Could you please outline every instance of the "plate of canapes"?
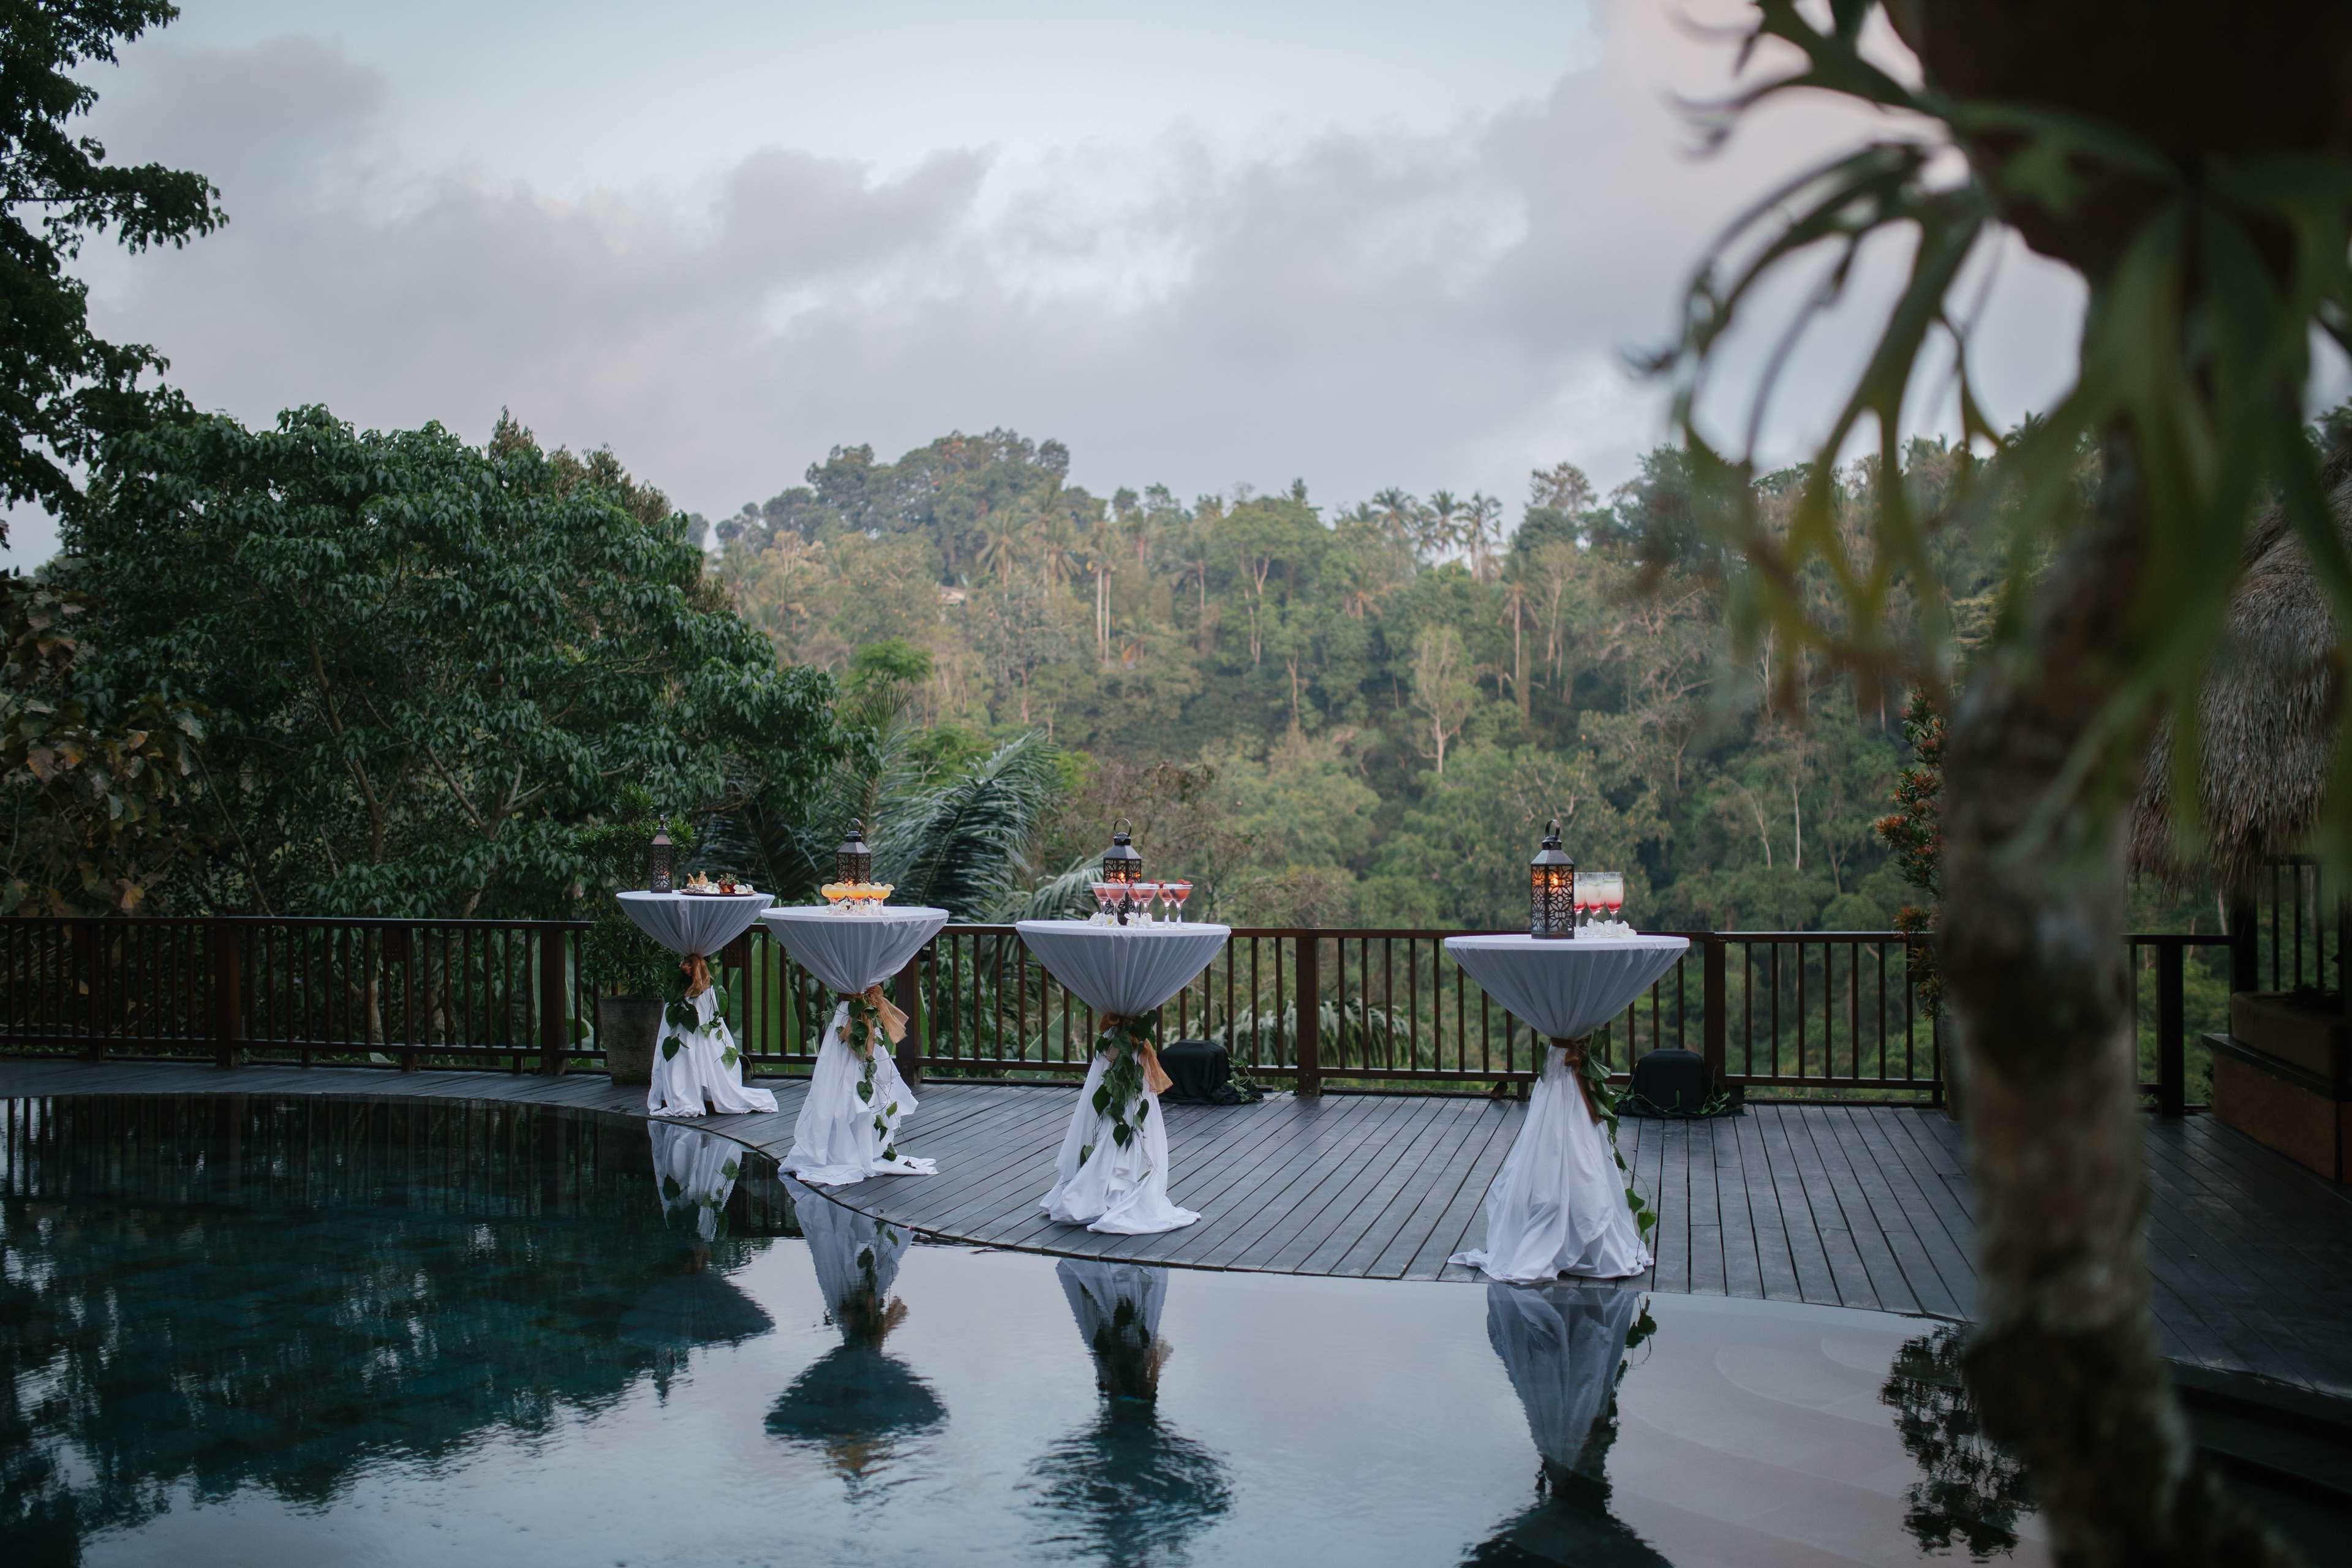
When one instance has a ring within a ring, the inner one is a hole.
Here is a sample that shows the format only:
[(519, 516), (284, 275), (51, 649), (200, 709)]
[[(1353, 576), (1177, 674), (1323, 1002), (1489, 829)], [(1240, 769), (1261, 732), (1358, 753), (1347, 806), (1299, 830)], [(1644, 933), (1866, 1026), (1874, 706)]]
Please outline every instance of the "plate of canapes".
[(740, 881), (730, 873), (720, 873), (714, 877), (706, 873), (696, 873), (679, 887), (678, 890), (683, 894), (697, 896), (729, 896), (755, 893), (757, 889), (747, 881)]

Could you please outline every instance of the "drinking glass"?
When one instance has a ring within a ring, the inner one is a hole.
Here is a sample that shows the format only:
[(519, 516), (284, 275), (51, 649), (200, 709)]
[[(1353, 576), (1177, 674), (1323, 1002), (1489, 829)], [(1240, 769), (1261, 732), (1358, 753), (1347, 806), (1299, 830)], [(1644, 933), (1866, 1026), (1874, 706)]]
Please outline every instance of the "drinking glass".
[(1097, 880), (1090, 884), (1091, 890), (1097, 906), (1097, 910), (1092, 923), (1106, 925), (1110, 923), (1109, 908), (1111, 899), (1115, 890), (1115, 885), (1109, 882)]
[(1192, 890), (1192, 884), (1187, 880), (1170, 880), (1162, 884), (1163, 898), (1171, 908), (1171, 923), (1182, 923), (1182, 908)]
[(1593, 907), (1591, 890), (1593, 879), (1591, 874), (1580, 874), (1574, 879), (1571, 889), (1572, 921), (1577, 927), (1589, 923), (1588, 917)]
[(1155, 881), (1139, 881), (1132, 885), (1132, 890), (1137, 901), (1138, 924), (1148, 926), (1153, 923), (1152, 908), (1160, 896), (1160, 884)]
[(821, 887), (821, 893), (828, 901), (830, 911), (836, 916), (844, 913), (844, 901), (846, 896), (846, 885), (837, 882), (828, 882)]
[(1612, 921), (1617, 920), (1623, 905), (1625, 896), (1624, 879), (1622, 873), (1610, 873), (1604, 879), (1601, 891), (1604, 904)]

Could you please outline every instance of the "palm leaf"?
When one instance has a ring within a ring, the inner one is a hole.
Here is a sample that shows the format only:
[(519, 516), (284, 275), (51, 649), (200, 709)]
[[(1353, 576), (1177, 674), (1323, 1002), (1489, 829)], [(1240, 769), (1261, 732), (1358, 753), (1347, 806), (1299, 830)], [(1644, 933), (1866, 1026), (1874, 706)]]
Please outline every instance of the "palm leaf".
[(926, 787), (903, 762), (894, 766), (882, 789), (884, 819), (875, 845), (877, 876), (895, 884), (899, 902), (945, 908), (958, 921), (984, 921), (1031, 872), (1029, 854), (1040, 824), (1059, 793), (1060, 779), (1052, 751), (1042, 733), (1033, 731), (1008, 742), (968, 772)]

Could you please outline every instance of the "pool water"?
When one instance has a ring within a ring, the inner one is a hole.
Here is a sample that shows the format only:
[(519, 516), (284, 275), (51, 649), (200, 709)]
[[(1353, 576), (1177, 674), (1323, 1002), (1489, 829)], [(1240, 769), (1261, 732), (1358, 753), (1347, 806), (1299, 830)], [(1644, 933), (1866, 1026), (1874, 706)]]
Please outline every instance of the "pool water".
[(2012, 1465), (1975, 1434), (1946, 1328), (1884, 1314), (1559, 1286), (1542, 1290), (1173, 1270), (929, 1245), (792, 1185), (763, 1159), (698, 1129), (531, 1106), (215, 1097), (176, 1101), (101, 1098), (0, 1101), (0, 1553), (11, 1564), (672, 1563), (1810, 1564), (2047, 1557)]

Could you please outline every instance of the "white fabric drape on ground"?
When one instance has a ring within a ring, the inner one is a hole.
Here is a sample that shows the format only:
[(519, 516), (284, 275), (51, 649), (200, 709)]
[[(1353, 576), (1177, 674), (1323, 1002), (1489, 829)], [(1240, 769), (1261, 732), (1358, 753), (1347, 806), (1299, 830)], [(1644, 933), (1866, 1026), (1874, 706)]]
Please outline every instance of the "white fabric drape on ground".
[[(740, 1056), (730, 1066), (725, 1056), (735, 1047), (731, 1032), (723, 1019), (716, 1020), (717, 987), (704, 990), (692, 1003), (698, 1026), (683, 1029), (665, 1017), (656, 1047), (646, 1101), (648, 1112), (661, 1117), (693, 1118), (705, 1114), (705, 1107), (722, 1114), (776, 1111), (777, 1104), (773, 1092), (743, 1084)], [(667, 1054), (667, 1043), (674, 1039), (679, 1043), (675, 1055)]]
[[(1624, 1182), (1603, 1125), (1595, 1119), (1565, 1050), (1547, 1047), (1524, 1126), (1485, 1196), (1486, 1245), (1454, 1255), (1453, 1262), (1483, 1269), (1491, 1279), (1520, 1282), (1546, 1281), (1564, 1273), (1610, 1279), (1640, 1273), (1653, 1261), (1624, 1196)], [(1605, 1024), (1673, 966), (1688, 944), (1685, 938), (1646, 937), (1550, 942), (1526, 937), (1449, 937), (1444, 947), (1482, 987), (1541, 1037), (1579, 1038)]]
[[(877, 1037), (873, 1046), (873, 1100), (859, 1098), (865, 1066), (846, 1040), (847, 1002), (835, 1008), (818, 1051), (810, 1086), (795, 1121), (793, 1144), (780, 1164), (804, 1182), (831, 1185), (855, 1184), (875, 1175), (929, 1175), (937, 1173), (931, 1159), (883, 1156), (919, 1103), (897, 1068), (887, 1037)], [(792, 958), (835, 993), (860, 993), (898, 973), (946, 922), (947, 910), (915, 907), (868, 916), (844, 916), (824, 909), (770, 910), (764, 921)]]
[(656, 1184), (665, 1216), (692, 1212), (698, 1235), (706, 1242), (716, 1238), (718, 1214), (730, 1197), (740, 1174), (744, 1150), (732, 1141), (664, 1120), (647, 1122)]
[[(1170, 1201), (1167, 1134), (1158, 1095), (1146, 1087), (1138, 1133), (1123, 1149), (1115, 1142), (1110, 1120), (1094, 1110), (1093, 1100), (1110, 1062), (1099, 1050), (1093, 1058), (1057, 1157), (1055, 1184), (1039, 1205), (1051, 1219), (1106, 1234), (1151, 1234), (1190, 1226), (1201, 1216)], [(1021, 921), (1015, 928), (1045, 968), (1098, 1013), (1134, 1018), (1163, 1005), (1205, 967), (1231, 934), (1228, 927), (1213, 924), (1129, 928), (1096, 927), (1076, 921)]]
[[(723, 1019), (711, 1028), (717, 1000), (714, 986), (693, 1000), (698, 1027), (683, 1030), (665, 1018), (656, 1042), (646, 1102), (649, 1113), (688, 1119), (704, 1114), (706, 1107), (721, 1113), (773, 1112), (777, 1105), (772, 1091), (745, 1087), (740, 1055), (731, 1066), (724, 1059), (736, 1045)], [(648, 937), (683, 957), (698, 953), (710, 959), (751, 927), (773, 897), (763, 893), (711, 896), (631, 891), (616, 895), (623, 910)], [(675, 1055), (666, 1054), (672, 1040), (679, 1044)]]
[(1593, 1286), (1557, 1286), (1538, 1289), (1490, 1283), (1487, 1308), (1487, 1334), (1522, 1405), (1536, 1447), (1546, 1460), (1562, 1471), (1578, 1471), (1592, 1427), (1607, 1405), (1642, 1300), (1640, 1291)]

